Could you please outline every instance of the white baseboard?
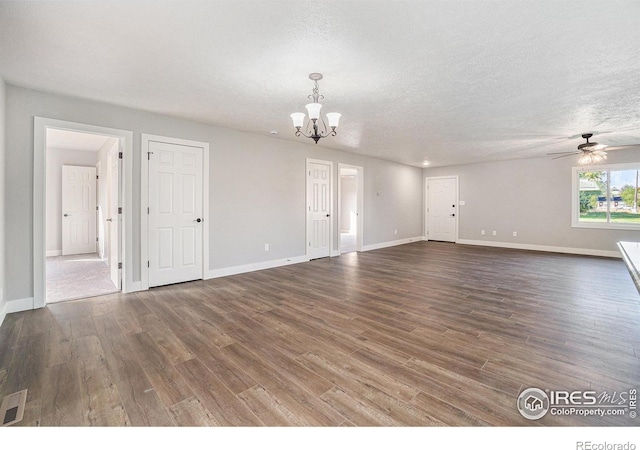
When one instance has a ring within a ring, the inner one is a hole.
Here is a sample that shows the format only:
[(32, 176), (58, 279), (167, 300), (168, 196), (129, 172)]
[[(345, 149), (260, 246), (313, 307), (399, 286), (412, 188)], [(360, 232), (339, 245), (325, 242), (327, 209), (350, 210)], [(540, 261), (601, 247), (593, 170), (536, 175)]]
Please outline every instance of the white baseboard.
[(0, 312), (0, 327), (7, 314), (29, 310), (34, 309), (34, 298), (24, 298), (5, 302)]
[(425, 239), (422, 235), (417, 237), (409, 238), (398, 240), (379, 243), (375, 244), (365, 245), (363, 246), (362, 251), (368, 251), (385, 248), (400, 245), (406, 244), (412, 242), (421, 241)]
[(209, 279), (245, 273), (267, 269), (306, 262), (310, 260), (305, 256), (299, 256), (283, 259), (266, 261), (262, 262), (243, 265), (211, 270), (208, 273), (205, 277), (205, 279)]
[(621, 255), (619, 251), (610, 251), (593, 249), (589, 249), (569, 247), (562, 247), (530, 244), (502, 242), (460, 239), (455, 243), (466, 245), (470, 245), (496, 247), (516, 249), (560, 253), (606, 257), (621, 258)]
[(62, 251), (60, 250), (50, 250), (46, 251), (46, 256), (49, 257), (61, 256), (62, 255)]

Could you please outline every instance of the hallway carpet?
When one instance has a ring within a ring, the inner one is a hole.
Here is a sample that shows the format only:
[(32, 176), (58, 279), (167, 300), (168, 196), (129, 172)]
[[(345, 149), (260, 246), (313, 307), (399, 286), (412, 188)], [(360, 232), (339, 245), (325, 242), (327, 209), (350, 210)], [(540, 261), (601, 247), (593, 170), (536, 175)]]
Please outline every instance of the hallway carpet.
[(91, 254), (85, 254), (51, 257), (46, 257), (46, 299), (47, 303), (90, 297), (116, 292), (118, 291), (110, 278), (110, 270), (106, 262), (101, 260), (96, 252)]

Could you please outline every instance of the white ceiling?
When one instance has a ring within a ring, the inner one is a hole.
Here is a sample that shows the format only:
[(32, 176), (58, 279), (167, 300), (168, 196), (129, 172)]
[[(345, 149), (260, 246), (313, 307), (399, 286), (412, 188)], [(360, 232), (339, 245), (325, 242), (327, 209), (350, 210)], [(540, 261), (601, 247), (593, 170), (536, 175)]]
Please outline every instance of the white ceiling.
[(615, 144), (640, 144), (640, 2), (504, 1), (245, 1), (97, 1), (0, 2), (0, 75), (10, 84), (123, 105), (266, 135), (275, 130), (280, 133), (273, 139), (295, 139), (289, 113), (302, 110), (313, 85), (307, 74), (321, 71), (320, 93), (325, 95), (324, 111), (339, 111), (342, 115), (337, 137), (321, 140), (321, 145), (420, 166), (426, 158), (434, 166), (546, 155), (550, 151), (573, 150), (582, 140), (566, 138), (585, 132), (611, 132), (598, 137), (597, 142)]
[(47, 149), (77, 150), (98, 152), (108, 141), (115, 142), (115, 138), (99, 135), (56, 129), (48, 129), (46, 137)]

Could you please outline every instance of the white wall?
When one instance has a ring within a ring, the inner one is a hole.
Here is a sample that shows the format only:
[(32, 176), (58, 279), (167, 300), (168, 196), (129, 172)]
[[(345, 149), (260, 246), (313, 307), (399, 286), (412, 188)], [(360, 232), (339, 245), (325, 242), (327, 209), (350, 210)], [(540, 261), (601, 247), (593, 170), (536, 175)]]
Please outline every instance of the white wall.
[(6, 303), (5, 276), (5, 261), (6, 257), (5, 246), (5, 212), (6, 208), (5, 195), (5, 182), (6, 178), (5, 167), (6, 143), (5, 120), (6, 89), (4, 81), (0, 77), (0, 179), (3, 181), (0, 181), (0, 326), (6, 314), (5, 307)]
[[(134, 243), (140, 242), (140, 149), (141, 133), (145, 133), (208, 142), (211, 150), (210, 165), (210, 266), (212, 270), (302, 256), (305, 252), (305, 161), (307, 157), (335, 161), (336, 187), (335, 202), (337, 206), (337, 162), (364, 167), (364, 245), (370, 245), (422, 236), (422, 169), (320, 147), (305, 139), (290, 141), (232, 130), (92, 101), (54, 95), (7, 85), (7, 185), (15, 189), (15, 194), (7, 198), (7, 208), (15, 212), (15, 218), (6, 222), (7, 252), (12, 254), (12, 264), (7, 269), (7, 295), (11, 300), (33, 297), (33, 236), (33, 117), (37, 116), (134, 131), (133, 174)], [(140, 279), (140, 249), (135, 247), (133, 258), (134, 282)], [(288, 117), (278, 118), (284, 132), (291, 131)], [(270, 243), (270, 251), (264, 252), (264, 243)], [(337, 251), (337, 232), (332, 247)]]
[(65, 165), (92, 167), (96, 165), (98, 161), (98, 153), (94, 151), (73, 150), (63, 149), (47, 149), (46, 158), (46, 175), (47, 179), (46, 190), (46, 220), (45, 224), (46, 232), (46, 248), (47, 256), (57, 256), (61, 254), (62, 246), (62, 166)]
[[(465, 202), (465, 206), (459, 206), (459, 239), (495, 243), (505, 243), (516, 246), (545, 246), (571, 248), (580, 253), (583, 249), (595, 254), (617, 251), (616, 242), (622, 240), (637, 241), (640, 237), (639, 231), (574, 228), (571, 225), (572, 168), (577, 165), (577, 156), (553, 160), (549, 157), (523, 160), (515, 160), (425, 169), (424, 177), (459, 175), (460, 200)], [(631, 162), (640, 162), (640, 149), (611, 150), (608, 154), (607, 164)], [(493, 236), (491, 230), (497, 230), (497, 235)], [(486, 235), (481, 235), (481, 229), (486, 230)], [(517, 237), (512, 236), (513, 231), (517, 231)]]

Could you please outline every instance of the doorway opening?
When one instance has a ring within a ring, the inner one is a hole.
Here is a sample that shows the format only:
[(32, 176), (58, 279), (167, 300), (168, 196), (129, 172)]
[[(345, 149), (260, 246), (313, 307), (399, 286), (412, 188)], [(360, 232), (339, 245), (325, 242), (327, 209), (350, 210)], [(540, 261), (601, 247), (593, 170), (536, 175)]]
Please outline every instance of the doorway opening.
[(120, 259), (120, 220), (118, 216), (118, 208), (120, 204), (120, 141), (115, 137), (69, 130), (47, 128), (46, 133), (46, 170), (45, 174), (46, 200), (45, 230), (46, 234), (46, 281), (45, 298), (48, 303), (85, 298), (117, 292), (121, 290)]
[(363, 188), (363, 168), (358, 166), (351, 166), (343, 164), (339, 164), (338, 168), (339, 172), (338, 197), (338, 220), (340, 237), (339, 238), (339, 254), (362, 251), (362, 243), (363, 215), (361, 210), (362, 206)]
[[(131, 231), (132, 177), (131, 169), (133, 141), (133, 133), (129, 131), (41, 117), (34, 117), (33, 235), (33, 308), (43, 308), (47, 302), (47, 257), (75, 260), (63, 263), (66, 268), (77, 268), (86, 263), (108, 264), (109, 279), (114, 287), (109, 286), (109, 291), (131, 292), (140, 288), (133, 280), (133, 268), (130, 263), (133, 259), (132, 235)], [(76, 159), (57, 158), (59, 163), (47, 165), (48, 158), (54, 160), (60, 155), (54, 155), (55, 149), (75, 150)], [(74, 182), (66, 188), (73, 194), (62, 196), (62, 165), (71, 166), (68, 180)], [(81, 152), (91, 153), (87, 149), (89, 141), (101, 141), (97, 161), (95, 155), (77, 154)], [(60, 299), (83, 298), (95, 295), (87, 287), (87, 282), (79, 295), (66, 294)], [(59, 202), (58, 211), (53, 210), (54, 220), (47, 217), (49, 203), (56, 203), (50, 198), (55, 195)], [(72, 244), (71, 255), (63, 255), (62, 237), (64, 233)], [(71, 198), (71, 209), (64, 218), (62, 197)], [(60, 283), (64, 285), (77, 285), (81, 276), (75, 275)], [(84, 149), (68, 147), (70, 136), (76, 136), (76, 145), (83, 145)], [(57, 267), (50, 267), (49, 274), (56, 274)], [(59, 188), (51, 188), (50, 182), (59, 183)], [(55, 172), (49, 177), (47, 171), (59, 171), (59, 179)], [(101, 178), (109, 188), (100, 187)], [(49, 239), (48, 235), (53, 229), (55, 238)], [(78, 250), (77, 245), (83, 243), (88, 246)], [(98, 178), (91, 181), (92, 169)], [(49, 292), (53, 301), (59, 300)], [(77, 143), (84, 139), (84, 144)], [(93, 197), (95, 204), (90, 203)]]

